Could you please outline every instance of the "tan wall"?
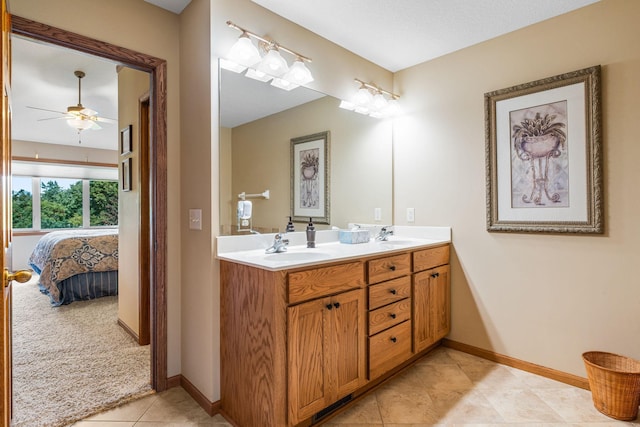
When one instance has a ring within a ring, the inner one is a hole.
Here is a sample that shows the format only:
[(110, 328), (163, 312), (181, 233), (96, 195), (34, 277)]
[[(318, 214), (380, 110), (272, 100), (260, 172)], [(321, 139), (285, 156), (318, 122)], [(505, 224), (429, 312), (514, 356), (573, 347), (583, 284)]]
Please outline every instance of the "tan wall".
[(119, 176), (122, 183), (123, 172), (122, 161), (131, 158), (132, 191), (124, 191), (119, 187), (118, 213), (119, 219), (119, 227), (118, 314), (118, 318), (136, 334), (140, 333), (139, 314), (139, 288), (140, 284), (139, 277), (140, 268), (146, 268), (138, 262), (140, 246), (139, 240), (141, 215), (140, 206), (140, 120), (139, 101), (142, 96), (149, 94), (150, 86), (150, 74), (129, 68), (121, 68), (118, 73), (118, 124), (122, 130), (128, 125), (132, 125), (131, 137), (132, 141), (132, 152), (119, 157)]
[(168, 259), (167, 271), (168, 337), (168, 376), (180, 374), (180, 243), (179, 217), (180, 193), (179, 189), (180, 175), (180, 126), (179, 107), (180, 97), (179, 74), (179, 19), (177, 15), (149, 4), (141, 0), (85, 0), (79, 8), (77, 3), (64, 0), (22, 0), (10, 2), (10, 13), (54, 26), (167, 60), (167, 99), (168, 116), (167, 120), (168, 142)]
[[(217, 124), (212, 121), (211, 90), (217, 88), (217, 84), (211, 84), (210, 32), (209, 0), (194, 0), (181, 14), (180, 48), (182, 61), (181, 68), (181, 116), (182, 126), (181, 167), (181, 229), (183, 241), (181, 260), (183, 268), (181, 301), (182, 341), (181, 345), (182, 375), (198, 388), (211, 402), (219, 399), (219, 359), (218, 328), (219, 308), (217, 290), (217, 274), (214, 270), (213, 239), (214, 231), (211, 206), (217, 194), (217, 186), (212, 185), (212, 157), (218, 153), (211, 147), (212, 127), (217, 130)], [(188, 209), (202, 209), (202, 230), (189, 230)]]
[[(232, 129), (232, 156), (233, 168), (232, 191), (230, 200), (220, 199), (224, 212), (232, 212), (232, 226), (238, 225), (235, 212), (238, 193), (260, 193), (266, 189), (270, 189), (270, 198), (266, 200), (261, 198), (251, 199), (253, 206), (252, 227), (261, 232), (284, 231), (291, 211), (291, 194), (290, 139), (326, 131), (330, 131), (330, 172), (330, 225), (346, 228), (348, 222), (374, 223), (374, 208), (381, 208), (383, 215), (381, 223), (391, 224), (392, 180), (392, 165), (391, 122), (375, 119), (338, 108), (339, 100), (331, 97), (325, 97), (292, 109)], [(296, 231), (304, 231), (307, 222), (296, 224)], [(330, 226), (317, 224), (319, 230)]]
[[(451, 339), (566, 372), (586, 377), (580, 356), (582, 352), (595, 349), (616, 352), (640, 359), (640, 302), (638, 288), (640, 249), (640, 228), (637, 223), (640, 206), (640, 170), (637, 165), (640, 150), (635, 123), (640, 113), (638, 77), (640, 73), (639, 27), (640, 3), (621, 0), (604, 0), (596, 4), (397, 73), (394, 89), (405, 94), (402, 99), (406, 115), (394, 124), (395, 208), (397, 223), (403, 223), (406, 207), (415, 207), (416, 225), (449, 225), (453, 227), (452, 313), (453, 323)], [(487, 233), (486, 227), (483, 93), (587, 67), (596, 64), (603, 65), (603, 125), (606, 234), (598, 236)]]

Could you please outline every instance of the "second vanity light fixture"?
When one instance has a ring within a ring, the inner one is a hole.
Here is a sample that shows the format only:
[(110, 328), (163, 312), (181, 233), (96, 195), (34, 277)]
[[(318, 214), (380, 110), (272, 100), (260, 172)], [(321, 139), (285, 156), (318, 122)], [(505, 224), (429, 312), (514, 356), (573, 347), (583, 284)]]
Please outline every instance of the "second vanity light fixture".
[[(237, 30), (242, 33), (229, 52), (227, 60), (222, 60), (222, 67), (238, 73), (246, 72), (244, 76), (265, 82), (272, 80), (271, 85), (286, 90), (290, 90), (313, 81), (311, 73), (304, 63), (312, 60), (273, 41), (257, 35), (227, 20), (228, 26)], [(295, 57), (293, 64), (289, 67), (286, 60), (281, 56), (280, 51), (287, 52)], [(258, 46), (254, 45), (252, 38), (257, 40)], [(259, 53), (264, 51), (264, 56)]]
[(385, 90), (372, 83), (367, 83), (356, 78), (355, 81), (360, 84), (360, 88), (353, 96), (351, 100), (341, 100), (340, 108), (353, 111), (362, 114), (377, 118), (384, 118), (394, 116), (400, 113), (400, 109), (398, 103), (400, 96), (391, 92)]

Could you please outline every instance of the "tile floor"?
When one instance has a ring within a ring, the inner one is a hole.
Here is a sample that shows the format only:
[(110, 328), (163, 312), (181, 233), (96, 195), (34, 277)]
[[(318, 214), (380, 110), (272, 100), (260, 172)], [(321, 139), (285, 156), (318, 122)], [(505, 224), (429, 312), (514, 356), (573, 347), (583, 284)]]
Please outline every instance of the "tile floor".
[[(348, 410), (329, 421), (325, 426), (342, 427), (410, 427), (455, 426), (491, 427), (504, 426), (537, 427), (580, 426), (596, 427), (640, 426), (640, 420), (620, 422), (600, 414), (593, 406), (590, 392), (519, 370), (490, 362), (458, 351), (442, 347), (435, 350), (406, 371), (383, 386)], [(75, 427), (231, 426), (219, 415), (210, 417), (179, 387), (134, 402), (76, 423)]]

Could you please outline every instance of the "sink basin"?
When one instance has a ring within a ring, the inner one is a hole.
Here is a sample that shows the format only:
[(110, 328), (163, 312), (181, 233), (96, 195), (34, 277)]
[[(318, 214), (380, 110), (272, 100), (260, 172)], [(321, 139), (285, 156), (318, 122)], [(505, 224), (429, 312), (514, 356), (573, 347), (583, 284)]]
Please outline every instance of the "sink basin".
[(287, 252), (267, 254), (264, 255), (264, 259), (270, 261), (296, 261), (300, 262), (305, 261), (311, 261), (325, 259), (329, 258), (331, 256), (329, 254), (321, 252)]

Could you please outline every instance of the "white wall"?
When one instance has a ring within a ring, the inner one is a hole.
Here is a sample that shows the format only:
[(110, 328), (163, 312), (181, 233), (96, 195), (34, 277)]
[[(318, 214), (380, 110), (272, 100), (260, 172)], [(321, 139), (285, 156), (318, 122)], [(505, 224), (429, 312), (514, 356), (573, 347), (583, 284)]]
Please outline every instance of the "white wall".
[[(447, 225), (453, 228), (452, 284), (452, 329), (450, 339), (558, 370), (585, 377), (580, 353), (589, 350), (605, 350), (640, 359), (640, 292), (637, 285), (640, 272), (640, 229), (637, 222), (640, 209), (640, 168), (636, 165), (640, 152), (635, 124), (640, 114), (640, 52), (638, 48), (640, 3), (621, 0), (607, 0), (397, 73), (394, 90), (404, 94), (402, 99), (405, 116), (394, 123), (395, 219), (402, 225), (407, 207), (415, 207), (416, 225)], [(485, 151), (483, 93), (575, 70), (602, 63), (603, 123), (605, 202), (605, 234), (600, 236), (492, 233), (486, 232), (485, 197)]]
[(38, 242), (43, 236), (41, 235), (28, 235), (24, 236), (14, 236), (12, 242), (12, 270), (15, 271), (25, 269), (31, 269), (28, 262), (30, 256)]

